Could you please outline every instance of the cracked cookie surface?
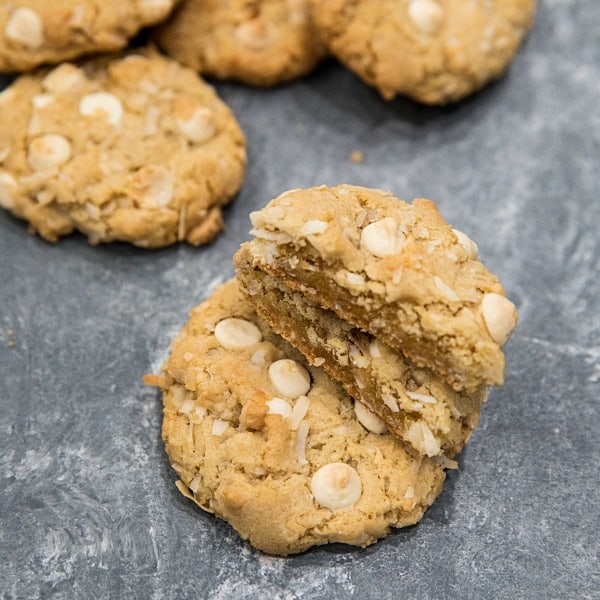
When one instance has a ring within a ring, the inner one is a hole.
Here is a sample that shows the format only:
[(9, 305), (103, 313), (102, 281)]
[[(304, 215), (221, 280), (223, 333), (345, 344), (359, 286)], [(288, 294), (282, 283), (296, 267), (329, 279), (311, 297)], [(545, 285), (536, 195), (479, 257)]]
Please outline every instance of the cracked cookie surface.
[(330, 0), (323, 2), (313, 0), (312, 5), (315, 22), (330, 52), (388, 100), (400, 94), (428, 104), (443, 104), (459, 100), (479, 89), (505, 71), (534, 19), (536, 0)]
[(444, 478), (444, 465), (436, 459), (413, 457), (393, 435), (368, 431), (358, 420), (352, 400), (321, 369), (308, 366), (302, 356), (269, 328), (244, 298), (234, 280), (218, 288), (206, 302), (192, 310), (190, 319), (173, 343), (171, 356), (163, 367), (163, 375), (146, 376), (146, 383), (162, 387), (164, 404), (163, 438), (169, 458), (180, 479), (178, 489), (205, 510), (225, 519), (254, 546), (270, 554), (285, 555), (303, 551), (314, 545), (336, 542), (364, 546), (389, 533), (390, 528), (415, 524), (441, 491)]
[(516, 325), (517, 313), (514, 304), (508, 300), (498, 279), (477, 258), (477, 246), (468, 236), (446, 223), (431, 200), (417, 199), (408, 204), (381, 190), (342, 185), (333, 188), (321, 187), (288, 191), (270, 202), (264, 209), (250, 214), (255, 238), (241, 247), (250, 255), (251, 267), (279, 279), (281, 285), (304, 296), (316, 305), (332, 311), (343, 320), (377, 338), (418, 365), (427, 367), (456, 389), (471, 393), (486, 385), (502, 385), (504, 377), (504, 355), (501, 349)]
[(250, 2), (246, 0), (185, 0), (166, 24), (158, 29), (155, 39), (166, 52), (184, 64), (204, 74), (222, 79), (232, 79), (258, 86), (270, 86), (308, 73), (323, 58), (325, 51), (313, 25), (307, 0), (262, 0)]
[(16, 1), (0, 1), (0, 72), (17, 71), (26, 71), (44, 63), (53, 64), (79, 57), (86, 54), (114, 51), (125, 47), (130, 39), (142, 28), (162, 21), (169, 15), (177, 0), (20, 0)]
[(108, 57), (90, 60), (77, 65), (69, 63), (21, 76), (0, 95), (0, 206), (30, 223), (30, 228), (51, 242), (77, 229), (88, 236), (91, 243), (126, 241), (142, 247), (160, 247), (184, 240), (193, 245), (207, 243), (222, 229), (221, 206), (229, 202), (241, 185), (246, 161), (245, 138), (231, 110), (219, 99), (214, 90), (192, 71), (151, 51), (138, 50), (123, 58)]

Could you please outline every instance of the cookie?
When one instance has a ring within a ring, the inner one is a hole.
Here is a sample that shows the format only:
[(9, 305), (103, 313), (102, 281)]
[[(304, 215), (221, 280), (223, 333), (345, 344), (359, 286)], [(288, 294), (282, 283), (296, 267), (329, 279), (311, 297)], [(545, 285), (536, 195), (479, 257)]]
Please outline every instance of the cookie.
[(271, 86), (305, 74), (311, 71), (324, 55), (324, 46), (317, 35), (309, 13), (308, 0), (262, 0), (251, 2), (244, 0), (185, 0), (167, 24), (158, 29), (155, 39), (161, 48), (182, 63), (204, 74), (221, 79), (233, 79), (257, 86)]
[(118, 50), (127, 46), (128, 42), (141, 28), (158, 23), (169, 15), (177, 0), (20, 0), (16, 2), (0, 1), (0, 72), (17, 71), (26, 71), (45, 63), (55, 64), (88, 54)]
[(236, 259), (239, 268), (260, 270), (278, 279), (280, 287), (302, 294), (313, 303), (331, 311), (351, 325), (370, 334), (420, 366), (429, 368), (455, 389), (473, 393), (483, 386), (503, 384), (505, 359), (502, 348), (516, 324), (517, 316), (514, 304), (508, 300), (498, 279), (477, 258), (477, 245), (468, 237), (445, 222), (432, 201), (420, 198), (408, 204), (383, 191), (344, 185), (332, 188), (322, 187), (286, 192), (252, 215), (254, 240), (243, 245)]
[(359, 330), (340, 318), (332, 311), (321, 308), (301, 294), (290, 289), (277, 278), (253, 267), (253, 257), (246, 245), (236, 256), (236, 270), (241, 289), (249, 301), (274, 330), (306, 356), (311, 364), (319, 365), (330, 375), (342, 384), (347, 393), (370, 409), (379, 419), (370, 418), (378, 423), (379, 428), (388, 429), (416, 452), (428, 456), (445, 455), (452, 458), (462, 450), (479, 421), (481, 407), (486, 398), (486, 388), (482, 387), (472, 394), (458, 393), (428, 369), (417, 367), (404, 357), (370, 335)]
[[(338, 542), (365, 547), (385, 535), (393, 528), (415, 524), (441, 491), (448, 461), (415, 457), (391, 434), (371, 431), (359, 422), (353, 401), (321, 369), (307, 365), (301, 355), (271, 330), (243, 297), (234, 280), (218, 288), (208, 301), (192, 310), (190, 319), (173, 343), (171, 356), (163, 367), (163, 375), (146, 376), (146, 382), (163, 388), (164, 414), (162, 433), (168, 458), (179, 477), (178, 488), (202, 508), (226, 520), (252, 545), (270, 554), (283, 555), (300, 552), (314, 545)], [(368, 418), (362, 410), (362, 421), (369, 423)]]
[(136, 51), (124, 57), (94, 59), (78, 65), (65, 63), (56, 68), (23, 75), (0, 95), (0, 206), (29, 222), (32, 230), (52, 242), (76, 229), (88, 236), (91, 243), (125, 241), (143, 247), (161, 247), (183, 239), (194, 246), (210, 241), (222, 228), (221, 206), (229, 202), (241, 185), (246, 157), (244, 136), (232, 112), (194, 72), (151, 51)]
[(532, 24), (535, 12), (535, 0), (366, 0), (359, 2), (352, 0), (330, 0), (323, 2), (312, 0), (314, 21), (330, 52), (368, 84), (375, 87), (385, 99), (390, 100), (398, 94), (405, 95), (423, 103), (437, 105), (456, 101), (476, 91), (492, 80), (501, 76), (511, 61), (523, 37)]

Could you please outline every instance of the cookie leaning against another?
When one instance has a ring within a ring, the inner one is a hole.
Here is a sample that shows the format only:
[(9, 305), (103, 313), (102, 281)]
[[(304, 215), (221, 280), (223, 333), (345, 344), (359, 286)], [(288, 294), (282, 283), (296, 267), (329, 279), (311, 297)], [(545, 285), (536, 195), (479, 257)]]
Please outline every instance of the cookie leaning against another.
[(516, 324), (517, 314), (514, 304), (508, 300), (498, 279), (477, 258), (477, 246), (468, 237), (445, 222), (432, 201), (420, 198), (408, 204), (381, 190), (342, 185), (333, 188), (323, 187), (288, 191), (251, 216), (255, 239), (243, 245), (236, 258), (238, 269), (261, 271), (277, 279), (281, 289), (300, 293), (314, 304), (335, 313), (342, 320), (376, 338), (407, 357), (417, 366), (427, 367), (456, 389), (472, 393), (485, 385), (502, 385), (504, 377), (504, 355), (501, 349)]
[(324, 2), (312, 0), (314, 21), (330, 52), (366, 82), (378, 89), (382, 96), (389, 100), (401, 93), (426, 104), (444, 104), (456, 101), (476, 91), (503, 73), (511, 61), (522, 39), (533, 23), (536, 0), (362, 0), (328, 0)]
[(233, 79), (257, 86), (271, 86), (305, 74), (312, 70), (325, 54), (324, 47), (317, 34), (311, 19), (307, 0), (261, 0), (250, 3), (244, 0), (227, 0), (216, 2), (209, 0), (184, 0), (171, 19), (158, 29), (155, 38), (164, 51), (182, 63), (204, 74), (222, 79)]
[(245, 138), (231, 110), (219, 99), (214, 90), (192, 71), (151, 51), (138, 50), (124, 57), (103, 57), (76, 65), (65, 63), (56, 68), (23, 75), (0, 95), (0, 206), (30, 223), (31, 229), (52, 242), (76, 229), (88, 236), (91, 243), (126, 241), (142, 247), (161, 247), (183, 240), (195, 245), (208, 242), (222, 229), (221, 206), (230, 201), (241, 185), (246, 161)]
[(58, 1), (38, 0), (19, 0), (19, 2), (0, 1), (0, 72), (27, 71), (45, 63), (54, 64), (88, 54), (119, 50), (125, 47), (130, 39), (144, 27), (158, 23), (167, 17), (178, 0), (64, 0)]
[(246, 244), (235, 256), (236, 271), (241, 290), (260, 315), (270, 324), (273, 330), (293, 345), (313, 364), (320, 365), (325, 371), (342, 384), (348, 394), (370, 409), (382, 421), (376, 426), (382, 430), (388, 430), (421, 455), (453, 457), (461, 451), (479, 422), (480, 410), (487, 397), (485, 385), (470, 394), (456, 392), (438, 376), (428, 369), (418, 367), (380, 341), (340, 318), (332, 311), (322, 308), (301, 293), (290, 289), (276, 277), (256, 268), (249, 248)]
[[(444, 478), (443, 461), (414, 457), (390, 434), (373, 433), (359, 423), (352, 400), (318, 368), (307, 368), (303, 357), (270, 329), (240, 293), (236, 281), (231, 281), (217, 289), (209, 299), (192, 311), (190, 319), (173, 343), (171, 356), (163, 367), (164, 375), (147, 375), (145, 382), (162, 387), (164, 404), (163, 437), (170, 461), (180, 478), (178, 489), (205, 510), (227, 520), (249, 543), (266, 552), (279, 555), (301, 552), (312, 546), (332, 542), (366, 546), (389, 533), (390, 528), (415, 524), (441, 491)], [(371, 428), (372, 424), (363, 408), (360, 418)]]

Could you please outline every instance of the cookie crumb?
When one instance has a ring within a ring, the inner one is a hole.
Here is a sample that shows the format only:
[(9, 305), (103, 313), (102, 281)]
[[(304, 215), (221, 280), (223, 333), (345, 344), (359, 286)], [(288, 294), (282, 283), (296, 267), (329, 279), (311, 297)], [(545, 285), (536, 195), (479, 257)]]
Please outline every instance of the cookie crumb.
[(363, 154), (360, 150), (355, 150), (351, 152), (350, 157), (350, 162), (354, 163), (355, 164), (359, 164), (363, 162), (364, 158)]

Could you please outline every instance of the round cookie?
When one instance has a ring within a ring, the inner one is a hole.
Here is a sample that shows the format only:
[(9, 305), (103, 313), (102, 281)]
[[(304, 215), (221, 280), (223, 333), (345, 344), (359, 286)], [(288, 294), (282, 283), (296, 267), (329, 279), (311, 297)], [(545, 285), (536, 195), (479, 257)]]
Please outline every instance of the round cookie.
[(270, 86), (308, 73), (324, 57), (324, 48), (317, 35), (309, 13), (308, 0), (262, 0), (250, 3), (245, 0), (184, 0), (171, 19), (157, 31), (156, 42), (169, 54), (184, 64), (193, 68), (204, 74), (221, 79), (233, 79), (257, 86)]
[(130, 39), (143, 27), (158, 23), (167, 17), (178, 0), (19, 0), (15, 1), (0, 1), (0, 71), (25, 71), (45, 63), (57, 63), (87, 54), (117, 50), (125, 47)]
[(406, 95), (425, 104), (443, 104), (456, 101), (479, 89), (492, 79), (499, 77), (508, 66), (524, 35), (532, 24), (535, 11), (535, 0), (367, 0), (360, 2), (353, 0), (330, 0), (323, 2), (312, 0), (314, 21), (330, 52), (366, 82), (378, 89), (385, 99), (390, 100), (398, 94)]
[(357, 414), (349, 397), (317, 367), (308, 367), (301, 355), (274, 333), (243, 298), (234, 279), (216, 290), (210, 299), (192, 311), (191, 318), (175, 340), (163, 376), (146, 375), (145, 382), (162, 387), (164, 395), (163, 439), (171, 464), (179, 476), (178, 488), (205, 510), (227, 520), (249, 543), (268, 553), (283, 555), (300, 552), (314, 545), (339, 542), (365, 547), (388, 533), (390, 528), (415, 524), (442, 490), (445, 461), (413, 456), (361, 405)]
[(52, 242), (76, 229), (88, 236), (91, 243), (126, 241), (142, 247), (162, 247), (183, 239), (193, 245), (209, 242), (222, 228), (221, 207), (234, 196), (242, 182), (246, 157), (244, 136), (232, 112), (218, 97), (212, 87), (203, 82), (193, 71), (150, 51), (138, 51), (123, 58), (100, 58), (76, 65), (65, 63), (56, 68), (22, 76), (0, 95), (0, 205), (31, 224), (31, 229)]

